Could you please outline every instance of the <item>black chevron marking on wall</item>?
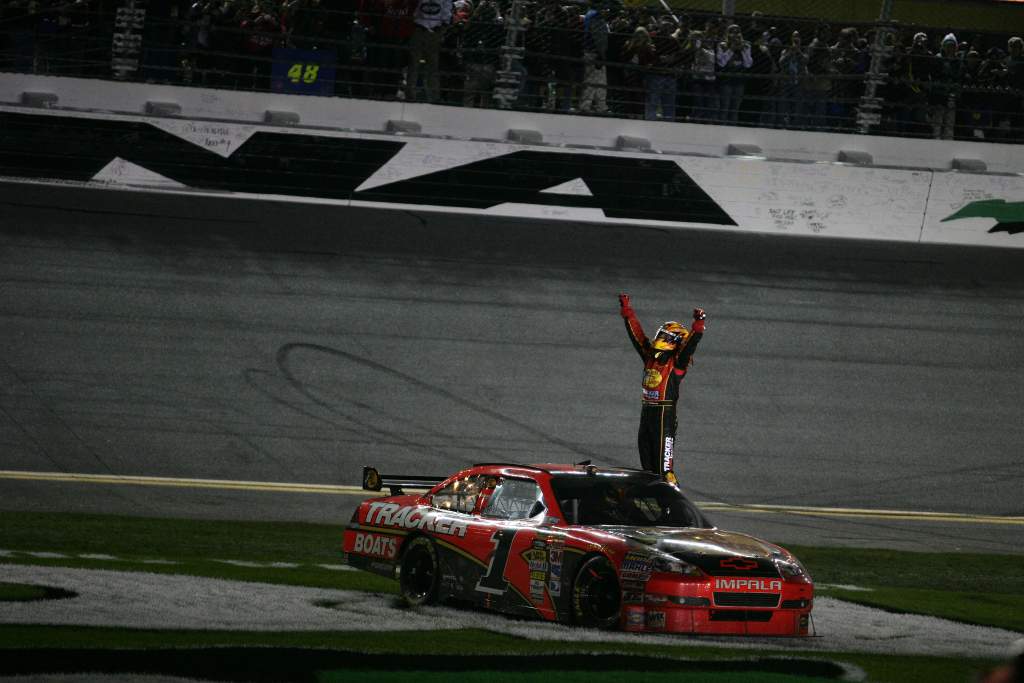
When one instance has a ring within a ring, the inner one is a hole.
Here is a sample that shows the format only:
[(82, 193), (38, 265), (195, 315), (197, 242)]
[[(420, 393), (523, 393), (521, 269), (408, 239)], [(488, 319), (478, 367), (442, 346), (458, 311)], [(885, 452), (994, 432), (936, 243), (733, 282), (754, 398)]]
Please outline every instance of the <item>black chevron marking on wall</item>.
[(21, 177), (88, 181), (115, 158), (119, 157), (193, 188), (251, 193), (274, 194), (348, 200), (353, 190), (391, 159), (405, 144), (400, 142), (262, 132), (255, 133), (230, 158), (225, 158), (144, 122), (116, 121), (70, 117), (30, 115), (0, 112), (0, 175)]
[[(358, 192), (353, 196), (354, 200), (409, 203), (486, 209), (506, 202), (602, 209), (607, 217), (727, 225), (736, 225), (735, 221), (694, 181), (675, 163), (668, 160), (539, 151), (520, 151)], [(592, 193), (592, 197), (544, 193), (540, 191), (581, 177)]]
[[(541, 151), (520, 151), (453, 168), (443, 169), (354, 194), (355, 189), (391, 160), (406, 143), (304, 134), (256, 132), (227, 159), (144, 122), (0, 112), (0, 176), (89, 181), (117, 156), (194, 189), (429, 205), (486, 209), (506, 202), (601, 209), (607, 217), (736, 226), (735, 221), (675, 163), (669, 160)], [(582, 177), (593, 196), (572, 196), (540, 191)]]

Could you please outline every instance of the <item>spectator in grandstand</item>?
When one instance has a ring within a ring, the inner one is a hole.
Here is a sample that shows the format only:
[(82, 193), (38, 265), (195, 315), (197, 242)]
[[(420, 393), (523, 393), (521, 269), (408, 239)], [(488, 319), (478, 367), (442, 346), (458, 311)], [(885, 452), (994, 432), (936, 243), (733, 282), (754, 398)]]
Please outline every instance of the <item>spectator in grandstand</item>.
[(752, 45), (757, 43), (758, 39), (762, 39), (767, 29), (763, 22), (763, 13), (759, 11), (752, 11), (747, 28), (744, 32), (744, 39)]
[(739, 25), (733, 24), (727, 27), (725, 40), (719, 43), (717, 54), (718, 77), (721, 115), (721, 122), (735, 125), (738, 121), (738, 113), (742, 103), (746, 86), (746, 77), (749, 73), (753, 63), (751, 52), (751, 45), (744, 40)]
[(961, 139), (983, 139), (991, 137), (993, 106), (997, 73), (987, 68), (988, 62), (983, 60), (978, 52), (972, 49), (965, 56), (963, 72), (963, 91), (958, 108), (956, 138)]
[(248, 16), (242, 20), (240, 27), (246, 34), (245, 50), (250, 59), (246, 74), (252, 77), (246, 79), (249, 87), (258, 90), (269, 90), (273, 50), (283, 36), (282, 27), (270, 3), (257, 0), (253, 5)]
[(914, 35), (912, 43), (904, 61), (906, 82), (908, 87), (907, 98), (909, 111), (907, 132), (913, 135), (927, 135), (929, 122), (928, 113), (928, 102), (934, 58), (928, 48), (928, 36), (923, 32), (919, 32)]
[(751, 49), (752, 65), (750, 72), (751, 77), (745, 89), (745, 99), (746, 103), (740, 116), (740, 122), (750, 125), (757, 125), (762, 124), (766, 116), (773, 110), (774, 100), (773, 80), (778, 69), (777, 61), (773, 60), (771, 52), (766, 42), (767, 33), (763, 31), (753, 39)]
[(453, 4), (453, 11), (452, 22), (444, 32), (439, 60), (440, 78), (441, 91), (440, 96), (442, 101), (447, 104), (457, 105), (462, 103), (463, 95), (462, 91), (464, 83), (464, 64), (462, 60), (462, 47), (465, 29), (468, 25), (473, 9), (473, 4), (471, 0), (456, 0)]
[(716, 56), (714, 43), (707, 43), (702, 31), (690, 31), (684, 51), (688, 52), (690, 68), (690, 91), (692, 95), (691, 120), (710, 123), (718, 120), (720, 115), (718, 89), (716, 81)]
[(446, 28), (451, 22), (453, 11), (453, 0), (418, 0), (413, 16), (413, 32), (410, 42), (409, 64), (406, 82), (406, 101), (416, 100), (418, 82), (421, 76), (427, 101), (434, 104), (440, 100), (440, 86), (439, 67), (440, 51)]
[(773, 127), (780, 125), (781, 119), (782, 76), (780, 60), (785, 47), (779, 37), (780, 33), (778, 27), (772, 26), (763, 33), (764, 43), (772, 64), (772, 74), (768, 81), (767, 88), (767, 100), (761, 116), (760, 125), (767, 127)]
[(334, 45), (324, 44), (324, 39), (327, 35), (326, 14), (321, 6), (321, 0), (287, 0), (281, 7), (281, 23), (286, 35), (286, 43), (288, 47), (306, 50), (314, 50), (325, 49)]
[(678, 80), (683, 59), (682, 48), (677, 38), (676, 25), (671, 17), (666, 16), (662, 18), (655, 33), (651, 36), (652, 40), (651, 64), (645, 78), (645, 120), (657, 120), (659, 116), (663, 120), (674, 120), (676, 115), (676, 100), (678, 92)]
[(591, 0), (591, 6), (584, 16), (583, 25), (583, 86), (578, 109), (585, 114), (593, 110), (598, 113), (607, 113), (607, 90), (608, 84), (606, 67), (608, 55), (609, 30), (607, 21), (608, 7), (604, 0)]
[(416, 6), (416, 0), (360, 0), (358, 18), (366, 32), (367, 47), (366, 74), (367, 88), (371, 97), (391, 99), (396, 97), (403, 70), (407, 65), (407, 47), (413, 31), (412, 16)]
[(808, 76), (804, 90), (806, 101), (805, 112), (805, 125), (811, 129), (824, 130), (829, 127), (828, 105), (832, 94), (832, 78), (833, 70), (830, 41), (831, 32), (828, 24), (820, 24), (816, 30), (814, 39), (808, 47)]
[(957, 105), (957, 101), (960, 95), (963, 62), (958, 50), (958, 42), (954, 34), (950, 33), (945, 36), (942, 42), (940, 51), (935, 55), (936, 59), (932, 67), (931, 87), (929, 93), (930, 119), (934, 139), (953, 139)]
[(802, 39), (799, 31), (793, 31), (790, 37), (790, 44), (781, 54), (779, 59), (780, 87), (779, 114), (781, 118), (779, 125), (789, 128), (797, 128), (804, 125), (803, 111), (804, 89), (808, 74), (807, 66), (808, 62), (808, 55), (802, 45)]
[(867, 51), (859, 47), (860, 39), (856, 28), (845, 28), (840, 31), (836, 44), (831, 49), (832, 70), (836, 76), (833, 80), (832, 97), (829, 109), (832, 125), (844, 130), (853, 130), (857, 105), (863, 90), (863, 77), (868, 68), (868, 58)]
[[(627, 64), (623, 57), (625, 44), (632, 36), (634, 27), (625, 11), (612, 7), (608, 22), (609, 26), (608, 47), (608, 62), (606, 67), (608, 83), (608, 102), (609, 110), (615, 114), (639, 116), (635, 106), (636, 101), (635, 92), (630, 92), (627, 88), (626, 82), (627, 76)], [(633, 105), (632, 112), (627, 110)]]
[(499, 20), (499, 15), (496, 5), (490, 0), (480, 0), (473, 13), (465, 30), (462, 49), (462, 56), (465, 67), (465, 79), (463, 89), (463, 106), (490, 107), (499, 59), (499, 52), (504, 40), (504, 32)]
[(645, 115), (645, 76), (647, 67), (654, 63), (654, 49), (649, 31), (643, 26), (637, 26), (630, 37), (623, 46), (620, 55), (621, 61), (625, 64), (624, 73), (624, 94), (623, 111), (627, 116), (640, 118)]
[(1008, 54), (1005, 59), (1005, 72), (1004, 83), (1009, 89), (1006, 98), (1006, 106), (1004, 111), (1008, 112), (1007, 120), (1009, 129), (1008, 140), (1018, 142), (1024, 141), (1024, 39), (1018, 36), (1009, 38), (1007, 45)]
[(570, 23), (573, 19), (565, 7), (554, 0), (548, 0), (537, 12), (534, 23), (526, 33), (528, 77), (536, 83), (537, 105), (546, 109), (569, 112), (572, 102), (572, 84), (574, 80), (574, 33), (570, 32)]

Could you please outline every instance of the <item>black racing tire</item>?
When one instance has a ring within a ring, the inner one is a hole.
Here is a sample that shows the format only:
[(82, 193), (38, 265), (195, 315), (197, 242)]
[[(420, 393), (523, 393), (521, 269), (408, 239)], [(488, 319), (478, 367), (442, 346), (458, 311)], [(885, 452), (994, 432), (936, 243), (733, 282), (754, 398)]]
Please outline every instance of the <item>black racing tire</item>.
[(582, 626), (609, 630), (619, 628), (621, 611), (621, 590), (616, 572), (610, 560), (602, 555), (596, 555), (584, 560), (573, 582), (572, 599), (572, 610), (573, 622)]
[(400, 563), (400, 592), (403, 600), (410, 606), (437, 604), (440, 591), (441, 574), (440, 565), (436, 544), (429, 538), (424, 536), (417, 536), (408, 542), (403, 551)]

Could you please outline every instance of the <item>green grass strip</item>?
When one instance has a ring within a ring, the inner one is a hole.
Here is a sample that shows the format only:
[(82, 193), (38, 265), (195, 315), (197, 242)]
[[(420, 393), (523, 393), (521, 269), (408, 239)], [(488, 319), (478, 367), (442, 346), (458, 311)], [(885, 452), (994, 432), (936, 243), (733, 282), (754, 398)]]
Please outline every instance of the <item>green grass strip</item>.
[[(168, 573), (257, 582), (380, 592), (396, 592), (396, 582), (366, 573), (329, 570), (315, 565), (339, 563), (344, 525), (295, 523), (167, 519), (65, 513), (0, 512), (0, 548), (11, 550), (54, 551), (71, 554), (109, 554), (124, 560), (115, 561), (74, 558), (0, 558), (0, 562)], [(819, 584), (850, 584), (873, 589), (870, 593), (828, 589), (825, 594), (883, 609), (944, 617), (968, 623), (1024, 631), (1024, 572), (1019, 571), (1021, 557), (967, 553), (918, 553), (875, 549), (800, 547), (791, 547)], [(292, 569), (239, 567), (211, 561), (216, 559), (298, 563), (302, 566)], [(179, 563), (172, 565), (146, 564), (146, 558), (167, 558)]]
[[(296, 648), (356, 652), (366, 654), (359, 662), (377, 662), (380, 669), (387, 670), (389, 659), (395, 656), (423, 655), (450, 658), (453, 671), (459, 669), (463, 657), (472, 655), (525, 656), (576, 654), (619, 654), (624, 658), (619, 666), (629, 671), (628, 657), (671, 657), (694, 662), (721, 662), (793, 658), (842, 662), (862, 668), (877, 683), (960, 683), (971, 680), (995, 662), (980, 658), (908, 656), (800, 651), (734, 650), (696, 645), (609, 643), (577, 643), (561, 641), (535, 641), (481, 630), (385, 632), (242, 632), (140, 630), (96, 627), (33, 626), (9, 625), (0, 627), (0, 650), (38, 649), (49, 652), (54, 649), (154, 650), (215, 647), (266, 648)], [(7, 659), (0, 653), (0, 661)]]
[(939, 590), (904, 588), (877, 588), (869, 592), (828, 589), (824, 594), (851, 602), (892, 612), (930, 615), (964, 623), (998, 627), (1024, 633), (1024, 595), (1010, 595), (1002, 593), (963, 592), (955, 593)]

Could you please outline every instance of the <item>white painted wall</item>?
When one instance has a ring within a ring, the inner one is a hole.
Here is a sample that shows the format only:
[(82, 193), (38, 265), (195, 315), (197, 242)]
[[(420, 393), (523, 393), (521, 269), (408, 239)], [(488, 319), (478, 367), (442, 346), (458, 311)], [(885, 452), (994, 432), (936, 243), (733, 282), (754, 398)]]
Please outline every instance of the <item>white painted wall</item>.
[[(1024, 176), (853, 166), (824, 161), (788, 161), (662, 153), (659, 158), (675, 161), (738, 223), (737, 227), (607, 218), (601, 210), (507, 203), (484, 210), (427, 205), (400, 205), (430, 211), (682, 228), (693, 227), (777, 234), (1012, 247), (1024, 247), (1024, 234), (988, 233), (996, 221), (990, 217), (943, 221), (969, 202), (991, 198), (1024, 203)], [(709, 151), (713, 137), (733, 130), (748, 143), (761, 133), (788, 137), (809, 156), (825, 148), (820, 141), (843, 136), (736, 129), (473, 110), (308, 97), (292, 97), (26, 76), (0, 76), (0, 100), (18, 100), (23, 90), (57, 92), (61, 109), (47, 110), (0, 105), (0, 110), (35, 114), (143, 121), (228, 158), (257, 130), (395, 141), (394, 135), (353, 131), (382, 129), (386, 120), (416, 112), (426, 134), (434, 127), (455, 133), (457, 123), (463, 137), (484, 137), (496, 116), (506, 117), (503, 126), (541, 129), (549, 141), (554, 135), (540, 124), (549, 123), (565, 139), (577, 140), (596, 134), (597, 126), (620, 127), (622, 134), (645, 135), (651, 131), (702, 132), (703, 138), (692, 144)], [(365, 189), (532, 147), (506, 143), (420, 136), (402, 138), (407, 145), (358, 189)], [(188, 193), (190, 188), (119, 159), (114, 159), (92, 180), (95, 185)], [(265, 107), (299, 112), (303, 123), (319, 122), (325, 129), (279, 128), (257, 124)], [(147, 100), (178, 102), (188, 118), (154, 118), (139, 114)], [(955, 149), (958, 143), (928, 142), (862, 137), (856, 140), (876, 144), (879, 140), (935, 155), (934, 149)], [(395, 208), (394, 204), (287, 197), (261, 197), (267, 199)], [(587, 194), (585, 182), (576, 181), (548, 190), (555, 194)], [(972, 158), (984, 158), (983, 150), (998, 156), (1000, 146), (969, 143)], [(650, 158), (649, 153), (595, 150), (586, 153)], [(116, 97), (121, 114), (98, 113)], [(544, 147), (553, 154), (581, 152), (576, 148)], [(1024, 149), (1017, 147), (1011, 161), (1017, 165), (1024, 161)], [(615, 136), (605, 133), (604, 145), (610, 144)], [(229, 115), (241, 120), (240, 124), (224, 121)], [(332, 116), (336, 125), (326, 126)]]
[(302, 125), (364, 131), (382, 131), (388, 119), (420, 122), (424, 135), (505, 140), (509, 129), (522, 128), (540, 131), (546, 143), (613, 147), (619, 135), (648, 138), (655, 151), (722, 156), (730, 143), (756, 144), (770, 157), (811, 161), (834, 161), (840, 149), (871, 153), (876, 165), (948, 170), (954, 157), (985, 160), (990, 172), (1024, 173), (1024, 151), (1020, 146), (970, 142), (922, 140), (835, 133), (819, 133), (575, 116), (449, 107), (415, 103), (385, 102), (263, 93), (252, 93), (138, 83), (130, 83), (19, 74), (0, 74), (0, 103), (19, 103), (22, 91), (36, 91), (57, 93), (61, 108), (142, 114), (147, 101), (179, 103), (184, 118), (206, 118), (245, 122), (262, 122), (267, 109), (299, 113)]

